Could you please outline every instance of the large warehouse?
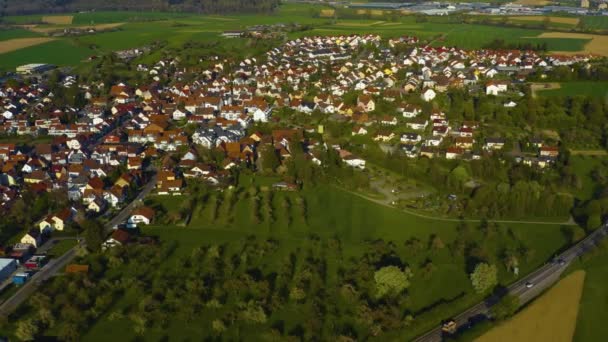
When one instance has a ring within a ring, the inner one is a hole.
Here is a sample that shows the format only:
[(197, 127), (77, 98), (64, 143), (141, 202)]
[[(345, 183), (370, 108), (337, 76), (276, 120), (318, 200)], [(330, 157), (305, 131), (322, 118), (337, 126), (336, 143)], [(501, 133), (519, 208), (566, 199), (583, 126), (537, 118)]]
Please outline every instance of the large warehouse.
[(37, 64), (28, 64), (20, 66), (16, 68), (16, 72), (20, 74), (27, 74), (25, 75), (31, 74), (40, 73), (51, 70), (55, 68), (55, 66), (50, 64), (39, 64), (35, 63)]
[(12, 274), (17, 268), (17, 262), (15, 259), (5, 258), (0, 258), (0, 282), (2, 282), (9, 278)]

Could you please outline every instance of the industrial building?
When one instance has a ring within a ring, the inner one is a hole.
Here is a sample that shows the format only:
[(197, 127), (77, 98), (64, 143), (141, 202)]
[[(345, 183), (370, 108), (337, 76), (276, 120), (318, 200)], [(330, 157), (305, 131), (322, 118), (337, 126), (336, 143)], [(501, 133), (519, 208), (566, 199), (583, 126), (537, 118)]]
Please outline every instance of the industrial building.
[(17, 262), (15, 259), (5, 258), (0, 258), (0, 282), (4, 282), (5, 280), (10, 278), (10, 277), (16, 270), (18, 266)]
[(33, 74), (40, 73), (54, 69), (56, 67), (53, 65), (49, 64), (31, 63), (33, 64), (28, 64), (16, 67), (16, 73), (28, 75)]

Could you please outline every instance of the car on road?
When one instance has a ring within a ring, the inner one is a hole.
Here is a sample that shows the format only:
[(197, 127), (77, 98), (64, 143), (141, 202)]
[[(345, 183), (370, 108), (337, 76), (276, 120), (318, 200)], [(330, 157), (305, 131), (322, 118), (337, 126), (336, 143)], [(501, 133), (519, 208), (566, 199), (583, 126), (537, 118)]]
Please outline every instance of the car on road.
[(525, 284), (526, 288), (530, 288), (534, 287), (534, 284), (531, 282), (526, 282)]

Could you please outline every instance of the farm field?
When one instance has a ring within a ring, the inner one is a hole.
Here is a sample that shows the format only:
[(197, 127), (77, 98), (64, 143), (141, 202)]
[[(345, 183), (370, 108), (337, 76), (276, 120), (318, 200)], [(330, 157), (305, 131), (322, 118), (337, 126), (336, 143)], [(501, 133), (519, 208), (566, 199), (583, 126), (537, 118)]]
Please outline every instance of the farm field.
[(531, 6), (540, 6), (548, 4), (551, 1), (545, 0), (517, 0), (515, 3), (517, 4)]
[(579, 304), (585, 281), (585, 271), (578, 271), (569, 275), (519, 313), (509, 320), (494, 328), (476, 340), (478, 342), (537, 341), (570, 342), (575, 331)]
[(29, 47), (38, 45), (56, 40), (52, 38), (38, 37), (36, 38), (19, 38), (0, 41), (0, 54), (16, 51)]
[[(589, 40), (584, 46), (583, 52), (588, 53), (606, 56), (608, 55), (608, 36), (603, 35), (599, 35), (576, 33), (550, 32), (546, 32), (539, 35), (536, 39), (540, 38), (542, 39), (546, 38), (553, 39), (557, 38), (562, 39), (566, 39)], [(572, 52), (571, 50), (561, 50), (552, 48), (552, 50), (565, 53)]]
[(68, 25), (72, 24), (73, 20), (73, 16), (71, 15), (66, 15), (64, 16), (43, 16), (42, 18), (42, 22), (50, 24), (63, 25)]
[(0, 42), (11, 39), (25, 38), (40, 37), (40, 34), (37, 33), (27, 29), (3, 29), (5, 30), (0, 30)]
[(581, 20), (583, 24), (587, 27), (591, 29), (606, 30), (608, 30), (608, 17), (604, 16), (586, 16), (581, 19)]
[(44, 26), (32, 25), (28, 29), (29, 31), (44, 34), (51, 32), (60, 30), (64, 28), (83, 29), (90, 29), (103, 30), (116, 28), (121, 26), (125, 23), (109, 23), (107, 24), (80, 25), (68, 25), (70, 26), (62, 25), (57, 26), (55, 25), (50, 26), (46, 25)]
[(579, 18), (571, 17), (566, 17), (544, 16), (512, 16), (514, 17), (509, 17), (509, 19), (522, 21), (526, 21), (543, 22), (547, 19), (549, 23), (559, 23), (574, 26), (578, 24), (580, 20)]
[(29, 63), (49, 63), (62, 66), (69, 65), (76, 65), (80, 63), (93, 53), (88, 47), (83, 46), (72, 40), (60, 39), (1, 54), (0, 55), (0, 68), (5, 69), (13, 69), (17, 66)]
[[(580, 19), (576, 17), (566, 17), (544, 16), (509, 16), (507, 22), (511, 24), (523, 26), (527, 26), (534, 25), (539, 27), (542, 29), (549, 31), (553, 29), (571, 29), (577, 27), (580, 21)], [(500, 23), (503, 19), (501, 18), (496, 18), (495, 21)]]

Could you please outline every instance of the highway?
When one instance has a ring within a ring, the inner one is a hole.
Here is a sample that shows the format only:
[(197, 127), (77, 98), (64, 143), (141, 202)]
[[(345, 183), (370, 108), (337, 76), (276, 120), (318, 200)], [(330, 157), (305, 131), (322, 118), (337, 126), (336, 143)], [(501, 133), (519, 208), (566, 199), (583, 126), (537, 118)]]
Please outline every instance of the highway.
[[(608, 235), (608, 223), (606, 223), (582, 240), (554, 258), (554, 260), (560, 260), (563, 262), (551, 262), (543, 265), (525, 277), (512, 284), (508, 288), (508, 293), (519, 297), (521, 306), (530, 301), (542, 293), (559, 280), (561, 275), (573, 260), (591, 250), (603, 239)], [(498, 297), (491, 297), (466, 310), (453, 318), (458, 327), (467, 326), (472, 319), (478, 318), (481, 315), (488, 317), (490, 307), (498, 301)], [(442, 335), (441, 326), (437, 326), (436, 328), (417, 338), (413, 341), (420, 342), (435, 342), (442, 341)], [(527, 283), (534, 284), (528, 288)]]
[[(8, 315), (14, 311), (17, 307), (36, 291), (40, 283), (54, 276), (58, 273), (63, 271), (67, 265), (71, 263), (74, 259), (79, 246), (84, 248), (85, 244), (84, 240), (80, 240), (77, 246), (73, 247), (60, 257), (52, 259), (39, 271), (36, 273), (23, 285), (19, 289), (12, 297), (0, 304), (0, 315)], [(135, 199), (126, 206), (104, 226), (108, 236), (112, 231), (114, 226), (119, 224), (127, 220), (129, 215), (135, 208), (155, 187), (158, 174), (154, 173), (150, 180), (142, 189)]]

